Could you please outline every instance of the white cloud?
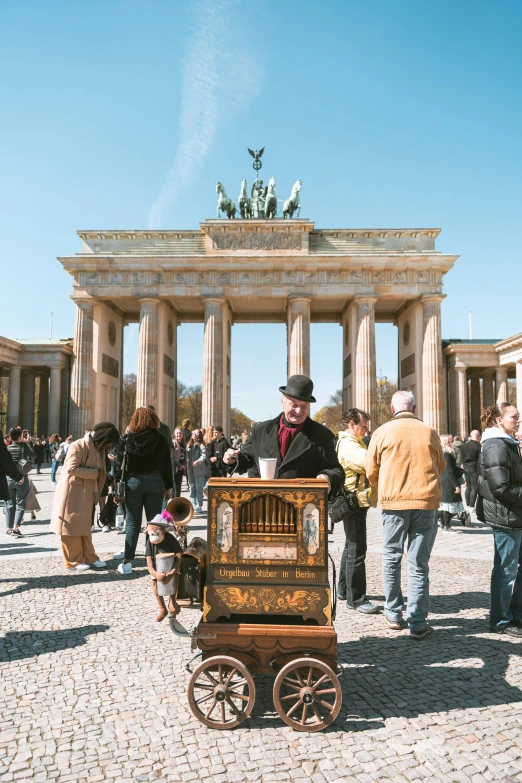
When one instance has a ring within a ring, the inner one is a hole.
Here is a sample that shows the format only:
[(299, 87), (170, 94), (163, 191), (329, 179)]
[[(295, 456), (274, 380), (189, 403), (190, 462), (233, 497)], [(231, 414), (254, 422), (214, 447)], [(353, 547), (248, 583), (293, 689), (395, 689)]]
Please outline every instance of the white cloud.
[(246, 107), (259, 92), (261, 80), (260, 67), (247, 50), (247, 34), (238, 23), (239, 12), (244, 13), (245, 6), (240, 4), (238, 0), (193, 0), (190, 6), (193, 20), (187, 51), (183, 64), (183, 83), (178, 147), (173, 164), (167, 175), (160, 193), (151, 208), (149, 216), (149, 229), (161, 228), (167, 210), (171, 207), (176, 198), (192, 181), (210, 149), (220, 123), (229, 122), (232, 116)]

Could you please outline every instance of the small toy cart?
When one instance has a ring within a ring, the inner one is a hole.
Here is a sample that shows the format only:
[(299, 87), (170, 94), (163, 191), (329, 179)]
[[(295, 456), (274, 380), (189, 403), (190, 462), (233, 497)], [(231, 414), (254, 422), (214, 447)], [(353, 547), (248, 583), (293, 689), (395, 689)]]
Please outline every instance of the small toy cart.
[[(191, 673), (188, 689), (189, 704), (194, 715), (207, 726), (219, 729), (234, 728), (247, 719), (253, 708), (256, 696), (255, 678), (256, 674), (275, 674), (273, 693), (275, 709), (283, 721), (294, 729), (309, 732), (318, 731), (333, 723), (341, 709), (342, 697), (337, 660), (337, 637), (332, 623), (335, 607), (328, 579), (327, 524), (327, 483), (325, 479), (259, 480), (242, 478), (210, 479), (207, 556), (202, 619), (191, 633), (193, 644), (199, 651), (187, 667)], [(194, 670), (190, 667), (197, 656), (202, 659)]]

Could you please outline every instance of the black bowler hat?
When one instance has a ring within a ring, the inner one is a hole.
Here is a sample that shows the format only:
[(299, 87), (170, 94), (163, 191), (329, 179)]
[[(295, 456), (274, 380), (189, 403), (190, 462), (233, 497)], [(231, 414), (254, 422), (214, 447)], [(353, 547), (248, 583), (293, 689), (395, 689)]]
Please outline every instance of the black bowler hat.
[(292, 397), (305, 402), (315, 403), (316, 401), (312, 394), (314, 385), (311, 379), (303, 375), (293, 375), (288, 380), (286, 387), (279, 387), (279, 391), (288, 397)]

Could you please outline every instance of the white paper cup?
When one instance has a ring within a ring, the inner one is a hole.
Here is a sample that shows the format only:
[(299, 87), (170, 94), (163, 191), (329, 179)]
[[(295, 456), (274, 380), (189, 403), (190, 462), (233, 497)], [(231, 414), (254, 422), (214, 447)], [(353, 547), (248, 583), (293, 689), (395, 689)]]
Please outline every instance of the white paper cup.
[[(174, 554), (156, 554), (156, 569), (158, 572), (167, 573), (174, 567), (175, 558)], [(157, 584), (158, 595), (163, 596), (170, 596), (174, 594), (175, 582), (174, 578), (167, 583), (158, 581)]]
[(260, 475), (261, 479), (270, 480), (275, 478), (277, 459), (273, 458), (259, 458), (259, 465)]

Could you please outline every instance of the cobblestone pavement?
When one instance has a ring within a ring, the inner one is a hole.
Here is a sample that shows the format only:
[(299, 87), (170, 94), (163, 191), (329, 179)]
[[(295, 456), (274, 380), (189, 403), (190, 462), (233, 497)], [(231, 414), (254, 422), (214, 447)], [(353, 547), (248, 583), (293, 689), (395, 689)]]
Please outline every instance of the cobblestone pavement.
[[(47, 473), (36, 477), (43, 509), (36, 524), (25, 525), (26, 538), (15, 541), (2, 537), (0, 589), (3, 622), (0, 643), (0, 782), (17, 780), (134, 783), (138, 781), (206, 781), (213, 783), (296, 781), (303, 783), (435, 780), (479, 783), (488, 780), (522, 781), (522, 644), (511, 639), (487, 633), (488, 588), (491, 556), (491, 533), (478, 523), (466, 531), (439, 534), (431, 562), (432, 622), (436, 631), (422, 643), (410, 640), (406, 631), (396, 634), (385, 627), (382, 615), (364, 616), (340, 606), (337, 619), (344, 702), (336, 724), (320, 734), (297, 734), (283, 724), (273, 710), (270, 678), (259, 677), (253, 714), (244, 725), (228, 733), (207, 729), (193, 718), (186, 701), (187, 674), (184, 667), (191, 655), (187, 642), (172, 636), (167, 625), (154, 622), (155, 608), (142, 556), (131, 578), (119, 576), (113, 560), (104, 571), (67, 576), (57, 552), (57, 539), (47, 530), (52, 491)], [(380, 514), (373, 512), (369, 521), (368, 593), (382, 606), (379, 546)], [(99, 554), (120, 549), (122, 539), (117, 534), (94, 534)], [(342, 539), (337, 528), (331, 548), (337, 561)], [(181, 620), (189, 625), (199, 613), (184, 609)], [(194, 533), (203, 534), (204, 519), (193, 522)]]

